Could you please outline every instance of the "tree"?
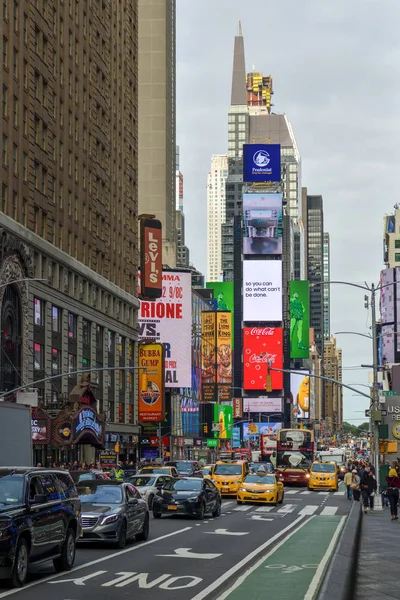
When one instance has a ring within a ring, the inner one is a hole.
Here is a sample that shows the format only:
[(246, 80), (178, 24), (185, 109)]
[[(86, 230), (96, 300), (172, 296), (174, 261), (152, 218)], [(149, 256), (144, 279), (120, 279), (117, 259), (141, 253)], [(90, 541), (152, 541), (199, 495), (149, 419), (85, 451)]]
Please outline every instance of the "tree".
[(359, 435), (359, 429), (355, 426), (347, 422), (343, 422), (343, 433), (351, 436), (355, 436)]
[(368, 423), (370, 422), (365, 422), (360, 425), (359, 425), (358, 429), (361, 430), (365, 431), (369, 431), (370, 424)]

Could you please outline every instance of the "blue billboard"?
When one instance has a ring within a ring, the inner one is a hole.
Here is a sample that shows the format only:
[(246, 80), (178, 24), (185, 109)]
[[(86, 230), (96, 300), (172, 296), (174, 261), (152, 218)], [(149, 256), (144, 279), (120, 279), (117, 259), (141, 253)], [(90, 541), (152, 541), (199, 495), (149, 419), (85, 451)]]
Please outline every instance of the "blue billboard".
[(243, 182), (277, 182), (281, 180), (281, 156), (279, 144), (243, 144)]

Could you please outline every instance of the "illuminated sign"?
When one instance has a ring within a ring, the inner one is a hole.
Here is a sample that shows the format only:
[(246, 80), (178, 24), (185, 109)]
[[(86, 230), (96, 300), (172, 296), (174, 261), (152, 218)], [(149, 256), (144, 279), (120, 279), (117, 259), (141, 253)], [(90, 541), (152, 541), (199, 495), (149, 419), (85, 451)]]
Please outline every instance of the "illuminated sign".
[(265, 182), (270, 181), (279, 182), (281, 179), (281, 156), (279, 144), (243, 144), (243, 182)]
[[(267, 366), (279, 369), (283, 369), (283, 337), (282, 328), (261, 327), (243, 328), (243, 339), (244, 389), (249, 390), (265, 390), (267, 371)], [(272, 389), (280, 391), (283, 387), (283, 373), (278, 371), (270, 371), (272, 382)]]
[(138, 350), (139, 359), (138, 366), (146, 368), (145, 375), (140, 379), (147, 384), (145, 389), (139, 389), (139, 400), (138, 405), (139, 421), (146, 422), (159, 422), (163, 420), (164, 416), (164, 348), (160, 343), (150, 344), (140, 343)]
[(245, 260), (243, 263), (243, 321), (247, 322), (256, 321), (282, 321), (282, 260)]
[(161, 221), (154, 219), (142, 219), (140, 223), (141, 263), (140, 297), (144, 299), (148, 298), (151, 299), (160, 298), (162, 295), (162, 230)]
[(243, 255), (282, 255), (282, 218), (283, 214), (282, 207), (282, 194), (267, 194), (245, 193), (243, 196), (243, 231), (244, 235), (243, 240)]

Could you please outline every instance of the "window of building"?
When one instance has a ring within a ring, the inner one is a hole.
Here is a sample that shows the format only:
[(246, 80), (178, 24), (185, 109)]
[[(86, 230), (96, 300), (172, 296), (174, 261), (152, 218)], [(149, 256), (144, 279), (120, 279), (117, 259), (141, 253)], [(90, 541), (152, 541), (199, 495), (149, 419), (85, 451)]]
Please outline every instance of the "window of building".
[(62, 317), (61, 309), (58, 307), (53, 305), (52, 308), (52, 331), (56, 333), (60, 333), (61, 331), (61, 315)]
[(100, 325), (96, 325), (96, 347), (97, 351), (102, 351), (103, 349), (103, 339), (104, 329)]
[(35, 325), (39, 326), (43, 326), (44, 324), (44, 302), (41, 300), (35, 297), (34, 300), (34, 321)]
[(17, 144), (14, 143), (13, 145), (12, 158), (12, 166), (13, 174), (17, 175), (18, 173), (18, 148)]
[(90, 368), (90, 359), (86, 357), (83, 357), (82, 360), (82, 369), (85, 370), (89, 370)]
[(51, 367), (52, 375), (57, 375), (60, 373), (61, 357), (61, 353), (59, 349), (53, 348), (52, 349)]
[(395, 262), (400, 262), (400, 253), (395, 253)]
[(122, 358), (124, 355), (124, 338), (120, 335), (118, 333), (117, 338), (117, 345), (118, 357)]
[(394, 246), (395, 246), (396, 249), (400, 248), (400, 239), (396, 239), (395, 242)]
[(15, 96), (13, 96), (13, 123), (14, 127), (18, 127), (18, 98)]
[(110, 353), (114, 353), (115, 347), (115, 333), (109, 330), (108, 329), (107, 336), (107, 342), (108, 352)]
[(77, 358), (75, 354), (69, 353), (68, 356), (68, 371), (69, 373), (76, 372), (77, 370)]
[(83, 344), (90, 344), (90, 332), (91, 328), (90, 326), (90, 322), (83, 318), (82, 323), (82, 340)]
[(44, 358), (44, 350), (43, 345), (42, 345), (38, 343), (34, 343), (34, 370), (38, 371), (43, 370), (44, 364), (43, 360)]
[(8, 162), (8, 140), (7, 135), (3, 134), (2, 139), (2, 162), (4, 166), (7, 166)]
[(69, 312), (68, 315), (68, 337), (71, 338), (76, 339), (77, 337), (77, 318), (75, 314)]
[(8, 40), (5, 35), (4, 37), (3, 35), (3, 46), (2, 53), (3, 67), (8, 68)]
[(6, 213), (7, 211), (8, 197), (8, 187), (7, 185), (3, 183), (2, 186), (1, 205), (1, 209), (3, 213)]
[(3, 117), (7, 117), (8, 115), (8, 90), (7, 86), (3, 84), (2, 93), (2, 115)]

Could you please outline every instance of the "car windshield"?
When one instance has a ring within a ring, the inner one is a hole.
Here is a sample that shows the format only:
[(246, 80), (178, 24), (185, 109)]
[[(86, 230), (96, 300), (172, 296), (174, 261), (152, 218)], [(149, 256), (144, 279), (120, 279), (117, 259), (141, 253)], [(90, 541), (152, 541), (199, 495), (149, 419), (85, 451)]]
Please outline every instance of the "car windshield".
[(105, 485), (89, 486), (79, 485), (77, 489), (82, 503), (105, 504), (121, 504), (122, 500), (122, 492), (120, 486), (113, 486)]
[(143, 473), (163, 474), (168, 473), (170, 472), (170, 468), (152, 467), (145, 467), (147, 468), (143, 469)]
[(21, 504), (23, 501), (23, 474), (10, 474), (10, 472), (4, 473), (0, 473), (0, 506), (17, 504)]
[(319, 472), (334, 473), (335, 471), (335, 465), (331, 464), (314, 464), (312, 467), (312, 472)]
[(140, 487), (151, 486), (155, 485), (156, 479), (155, 477), (137, 476), (133, 476), (135, 477), (130, 477), (127, 481), (137, 487)]
[(191, 479), (185, 479), (168, 482), (164, 487), (165, 490), (182, 491), (200, 491), (202, 487), (202, 480), (197, 479), (193, 478)]
[(179, 461), (172, 463), (168, 463), (168, 466), (172, 466), (176, 467), (177, 471), (180, 473), (191, 472), (192, 470), (192, 464), (184, 461)]
[(267, 484), (271, 485), (275, 483), (275, 479), (273, 475), (250, 475), (245, 478), (245, 483), (250, 483)]
[(214, 469), (214, 474), (219, 475), (241, 475), (242, 473), (242, 467), (241, 465), (229, 464), (217, 464)]
[(72, 471), (71, 473), (72, 479), (73, 479), (75, 483), (80, 483), (79, 482), (92, 480), (96, 479), (96, 477), (95, 473), (89, 472), (85, 473), (81, 473)]

